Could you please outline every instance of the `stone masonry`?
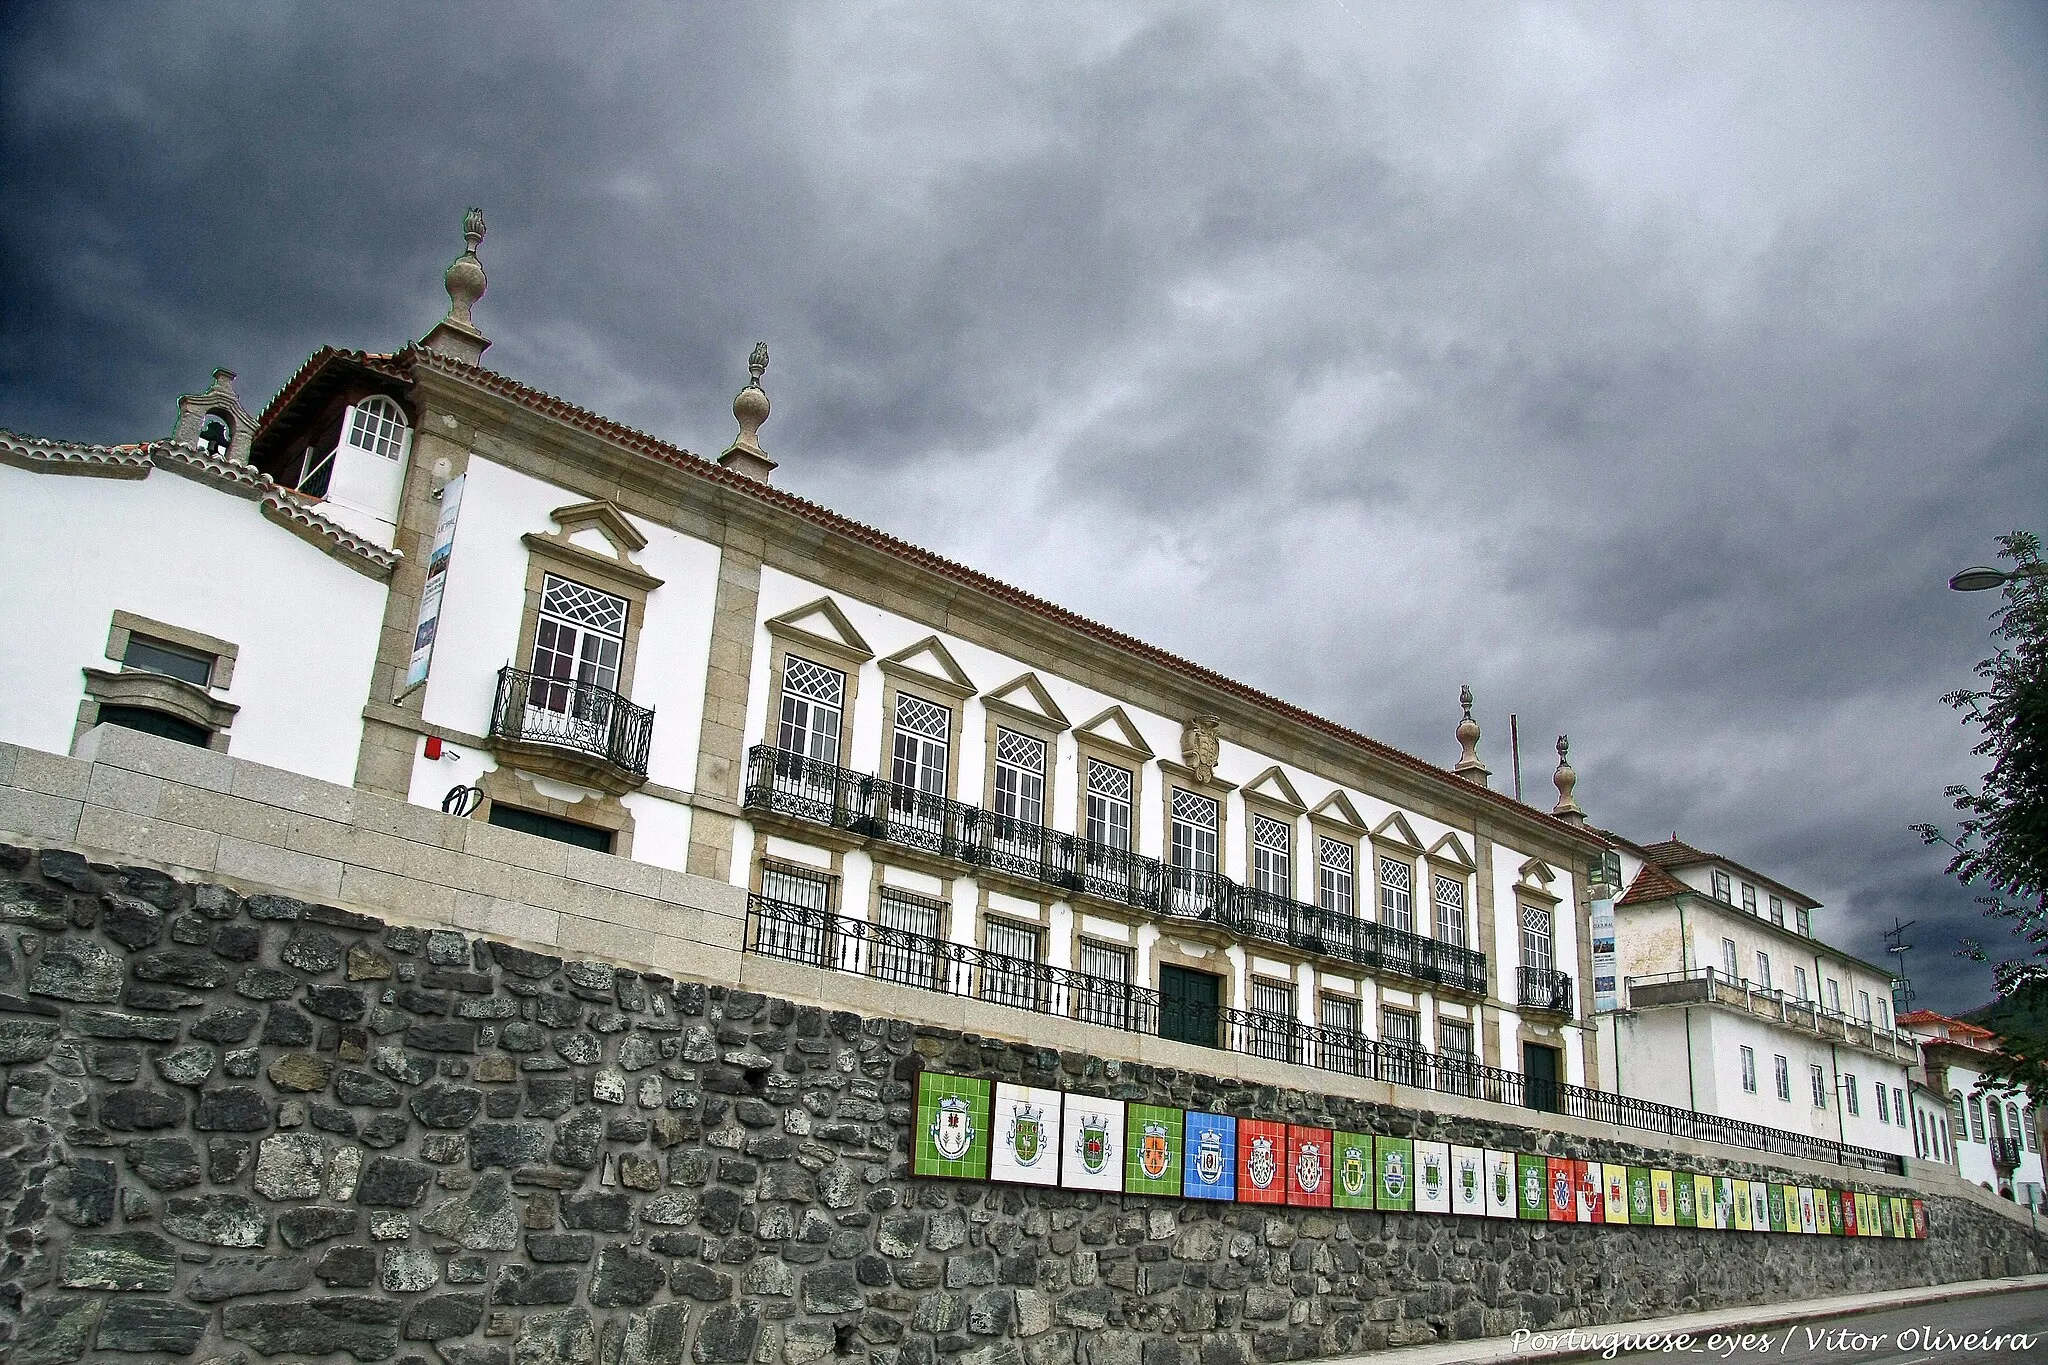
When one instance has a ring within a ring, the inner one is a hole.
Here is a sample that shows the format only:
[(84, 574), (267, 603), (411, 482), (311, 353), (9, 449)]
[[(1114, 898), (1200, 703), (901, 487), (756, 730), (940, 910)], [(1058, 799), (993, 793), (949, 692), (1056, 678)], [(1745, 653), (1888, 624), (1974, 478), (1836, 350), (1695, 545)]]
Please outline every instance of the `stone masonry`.
[[(1330, 1214), (907, 1179), (913, 1081), (923, 1066), (1236, 1113), (1653, 1164), (1654, 1151), (1033, 1048), (551, 956), (450, 930), (390, 925), (344, 909), (0, 845), (0, 1219), (0, 1330), (10, 1365), (132, 1358), (398, 1360), (427, 1365), (802, 1365), (827, 1358), (914, 1365), (1232, 1365), (1803, 1296), (1816, 1283), (1871, 1289), (2037, 1270), (2044, 1244), (1964, 1198), (1931, 1198), (1932, 1240), (1914, 1243), (1470, 1221), (1430, 1215)], [(1722, 1173), (1797, 1178), (1732, 1159)]]

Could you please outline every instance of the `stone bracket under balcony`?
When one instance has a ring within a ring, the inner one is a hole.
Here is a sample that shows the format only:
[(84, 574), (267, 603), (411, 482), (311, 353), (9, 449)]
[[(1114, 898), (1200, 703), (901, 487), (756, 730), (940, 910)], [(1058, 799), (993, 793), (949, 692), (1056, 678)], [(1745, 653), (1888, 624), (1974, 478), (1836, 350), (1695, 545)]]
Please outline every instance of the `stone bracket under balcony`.
[(508, 667), (501, 669), (487, 743), (496, 756), (524, 771), (621, 796), (645, 784), (654, 710), (636, 706), (618, 693), (571, 680), (548, 678)]

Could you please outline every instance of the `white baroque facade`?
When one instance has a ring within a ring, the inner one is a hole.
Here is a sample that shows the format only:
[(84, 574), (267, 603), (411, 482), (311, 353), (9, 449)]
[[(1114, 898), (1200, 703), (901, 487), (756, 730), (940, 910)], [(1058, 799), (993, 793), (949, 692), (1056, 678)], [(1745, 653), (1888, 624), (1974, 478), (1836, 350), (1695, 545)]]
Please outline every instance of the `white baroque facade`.
[(1922, 1009), (1901, 1016), (1900, 1023), (1920, 1039), (1924, 1060), (1925, 1089), (1944, 1102), (1943, 1124), (1952, 1137), (1949, 1162), (1964, 1179), (2029, 1207), (2044, 1208), (2043, 1162), (2037, 1117), (2024, 1092), (1987, 1079), (1987, 1062), (1998, 1050), (1997, 1036), (1988, 1029)]

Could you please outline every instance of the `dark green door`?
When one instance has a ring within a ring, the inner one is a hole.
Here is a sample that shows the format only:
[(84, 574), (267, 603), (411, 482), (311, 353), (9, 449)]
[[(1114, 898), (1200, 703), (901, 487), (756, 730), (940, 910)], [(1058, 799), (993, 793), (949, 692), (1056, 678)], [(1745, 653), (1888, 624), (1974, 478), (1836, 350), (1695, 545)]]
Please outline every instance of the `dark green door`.
[(1160, 968), (1161, 1005), (1159, 1031), (1161, 1037), (1213, 1047), (1218, 1045), (1218, 1033), (1221, 979), (1215, 975), (1162, 964)]
[(1530, 1108), (1547, 1112), (1559, 1112), (1558, 1073), (1558, 1051), (1554, 1048), (1535, 1043), (1524, 1043), (1525, 1104)]

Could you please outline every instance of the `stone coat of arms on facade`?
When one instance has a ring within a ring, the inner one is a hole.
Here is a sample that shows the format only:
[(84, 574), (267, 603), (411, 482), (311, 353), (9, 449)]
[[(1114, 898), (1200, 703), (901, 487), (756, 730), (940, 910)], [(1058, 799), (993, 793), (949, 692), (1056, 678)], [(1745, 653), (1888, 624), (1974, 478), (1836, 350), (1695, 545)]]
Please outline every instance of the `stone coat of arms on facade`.
[(1198, 782), (1205, 783), (1212, 781), (1220, 752), (1218, 733), (1221, 718), (1211, 715), (1196, 715), (1188, 718), (1184, 724), (1181, 743), (1183, 762), (1192, 769)]

